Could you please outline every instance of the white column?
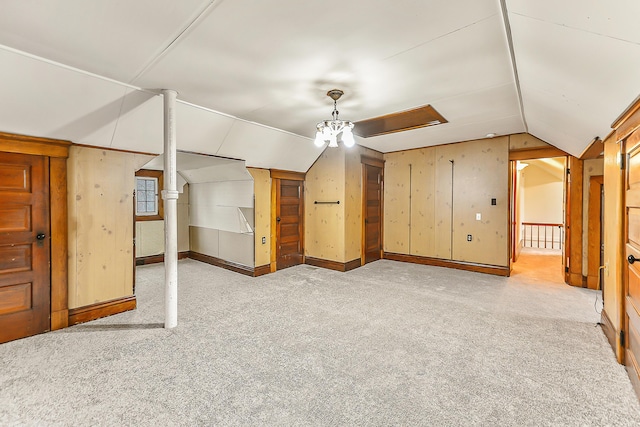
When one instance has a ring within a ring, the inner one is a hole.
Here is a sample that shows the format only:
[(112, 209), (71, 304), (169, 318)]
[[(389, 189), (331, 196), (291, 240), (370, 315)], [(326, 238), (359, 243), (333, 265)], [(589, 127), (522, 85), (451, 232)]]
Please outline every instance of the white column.
[(164, 204), (165, 244), (164, 264), (165, 268), (165, 328), (173, 328), (177, 326), (178, 289), (177, 258), (177, 201), (178, 197), (177, 184), (175, 108), (177, 91), (164, 89), (162, 92), (164, 100), (164, 186), (162, 193)]

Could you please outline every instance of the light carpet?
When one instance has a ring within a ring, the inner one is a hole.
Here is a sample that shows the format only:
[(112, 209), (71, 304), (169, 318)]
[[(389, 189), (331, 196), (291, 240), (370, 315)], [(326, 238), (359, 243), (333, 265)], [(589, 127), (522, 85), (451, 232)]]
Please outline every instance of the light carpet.
[(137, 310), (74, 327), (0, 345), (0, 425), (166, 425), (286, 425), (521, 426), (564, 425), (571, 426), (640, 426), (640, 407), (623, 366), (619, 366), (599, 326), (594, 304), (597, 292), (557, 284), (537, 283), (462, 271), (382, 260), (344, 274), (303, 264), (255, 279), (187, 259), (179, 262), (179, 327), (163, 330), (163, 265), (137, 267)]

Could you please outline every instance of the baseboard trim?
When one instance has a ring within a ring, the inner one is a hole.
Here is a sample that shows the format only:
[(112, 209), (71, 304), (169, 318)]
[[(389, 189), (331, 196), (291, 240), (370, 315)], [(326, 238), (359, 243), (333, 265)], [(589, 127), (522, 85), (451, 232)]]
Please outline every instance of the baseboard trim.
[(229, 261), (224, 260), (219, 258), (203, 254), (197, 252), (189, 251), (189, 258), (212, 265), (226, 269), (232, 271), (253, 277), (255, 273), (254, 268), (249, 267)]
[(386, 252), (384, 252), (383, 257), (385, 259), (435, 266), (458, 269), (507, 277), (510, 273), (509, 267), (497, 266), (458, 261), (446, 260), (435, 258)]
[(604, 309), (603, 309), (601, 313), (601, 328), (611, 347), (614, 354), (617, 358), (616, 351), (617, 353), (616, 334), (616, 330), (611, 321), (608, 315)]
[(267, 265), (258, 266), (254, 268), (254, 277), (257, 277), (271, 273), (271, 268), (270, 264), (265, 264)]
[(344, 263), (340, 262), (322, 259), (310, 257), (306, 256), (305, 259), (305, 264), (314, 266), (333, 270), (343, 272), (349, 271), (354, 269), (360, 267), (361, 263), (360, 258)]
[(357, 268), (361, 267), (362, 263), (360, 258), (358, 258), (351, 261), (345, 263), (345, 272), (350, 271)]
[[(164, 254), (159, 254), (157, 255), (153, 255), (144, 257), (140, 257), (136, 258), (135, 262), (136, 266), (143, 265), (158, 263), (164, 263)], [(184, 259), (189, 257), (189, 251), (178, 252), (178, 259)]]
[(130, 296), (111, 300), (81, 307), (69, 309), (68, 327), (74, 325), (98, 319), (104, 317), (132, 310), (136, 309), (137, 305), (136, 296)]

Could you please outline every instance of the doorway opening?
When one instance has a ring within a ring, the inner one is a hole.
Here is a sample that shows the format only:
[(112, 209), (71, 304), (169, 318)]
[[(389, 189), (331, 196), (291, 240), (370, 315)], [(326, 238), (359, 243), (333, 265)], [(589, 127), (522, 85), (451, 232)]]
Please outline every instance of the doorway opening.
[[(180, 151), (176, 155), (177, 185), (179, 196), (177, 202), (177, 239), (178, 259), (189, 258), (246, 274), (253, 274), (255, 266), (255, 249), (254, 180), (243, 161)], [(134, 199), (134, 296), (135, 292), (135, 266), (164, 262), (165, 243), (162, 198), (164, 156), (160, 155), (147, 162), (136, 174), (136, 185)]]
[(554, 157), (511, 162), (512, 180), (511, 240), (512, 244), (511, 253), (512, 271), (510, 276), (519, 276), (528, 280), (558, 283), (565, 283), (563, 262), (565, 249), (566, 187), (566, 157)]

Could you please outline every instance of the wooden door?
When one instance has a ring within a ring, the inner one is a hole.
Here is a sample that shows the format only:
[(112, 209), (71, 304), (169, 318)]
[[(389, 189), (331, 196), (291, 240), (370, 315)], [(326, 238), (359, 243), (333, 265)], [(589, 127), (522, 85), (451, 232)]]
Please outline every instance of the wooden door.
[(49, 267), (50, 263), (48, 209), (49, 190), (47, 157), (8, 153), (0, 153), (0, 343), (48, 331), (50, 326), (50, 280)]
[(626, 161), (627, 165), (625, 185), (625, 245), (627, 261), (627, 267), (625, 271), (624, 302), (625, 308), (623, 331), (625, 362), (629, 376), (637, 391), (640, 392), (640, 154), (640, 130), (632, 134), (626, 141)]
[(366, 263), (380, 259), (382, 256), (382, 199), (383, 177), (383, 168), (378, 166), (367, 164), (363, 164), (364, 170), (364, 235), (364, 262)]
[(303, 263), (303, 212), (304, 192), (303, 181), (286, 179), (278, 179), (276, 186), (276, 265), (278, 270)]

